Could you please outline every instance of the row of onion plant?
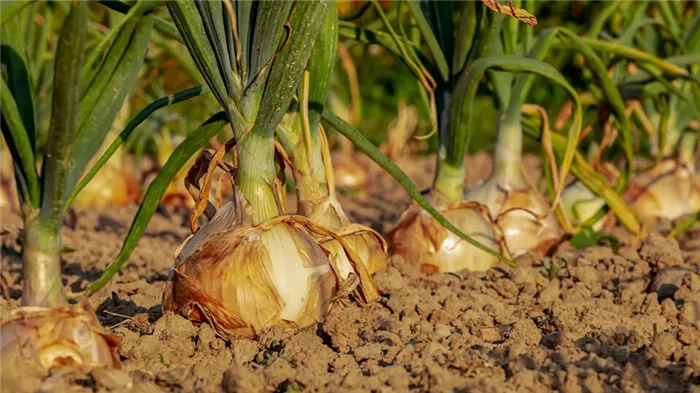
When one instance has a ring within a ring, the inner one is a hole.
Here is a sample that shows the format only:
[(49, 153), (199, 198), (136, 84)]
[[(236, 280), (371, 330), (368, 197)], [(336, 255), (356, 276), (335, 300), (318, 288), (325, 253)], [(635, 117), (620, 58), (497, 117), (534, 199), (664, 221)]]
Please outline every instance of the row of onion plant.
[[(64, 292), (61, 274), (61, 232), (64, 214), (74, 199), (80, 178), (112, 126), (113, 121), (135, 81), (144, 58), (154, 23), (148, 3), (142, 4), (112, 32), (112, 37), (94, 50), (86, 50), (90, 9), (88, 2), (73, 2), (68, 5), (60, 33), (50, 76), (52, 86), (51, 111), (44, 155), (40, 156), (37, 143), (39, 139), (32, 85), (32, 68), (18, 15), (3, 7), (2, 45), (3, 80), (0, 86), (2, 133), (13, 161), (19, 204), (24, 225), (22, 248), (23, 278), (21, 305), (4, 317), (1, 326), (3, 357), (11, 351), (19, 351), (27, 345), (34, 350), (33, 356), (47, 369), (54, 365), (71, 364), (78, 366), (118, 366), (120, 361), (116, 351), (120, 338), (103, 331), (89, 302), (69, 304)], [(100, 61), (89, 61), (87, 55)]]

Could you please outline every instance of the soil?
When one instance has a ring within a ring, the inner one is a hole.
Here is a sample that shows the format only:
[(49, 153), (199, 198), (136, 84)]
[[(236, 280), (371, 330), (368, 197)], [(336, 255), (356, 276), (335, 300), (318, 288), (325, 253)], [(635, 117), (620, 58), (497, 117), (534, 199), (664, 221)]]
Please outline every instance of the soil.
[[(275, 328), (263, 331), (257, 338), (223, 342), (206, 323), (198, 326), (174, 314), (163, 314), (159, 301), (177, 248), (188, 234), (188, 211), (163, 208), (155, 215), (133, 255), (110, 284), (90, 299), (104, 328), (122, 337), (120, 370), (33, 369), (3, 361), (3, 392), (382, 392), (537, 392), (554, 390), (568, 392), (700, 392), (700, 254), (697, 241), (690, 237), (681, 243), (654, 233), (641, 241), (614, 227), (612, 231), (622, 245), (615, 253), (608, 245), (577, 250), (564, 242), (551, 258), (523, 257), (517, 270), (503, 265), (484, 273), (443, 274), (426, 275), (395, 257), (390, 268), (374, 275), (382, 297), (366, 309), (352, 306), (332, 312), (323, 322), (293, 332)], [(74, 211), (63, 229), (65, 291), (79, 294), (96, 278), (118, 253), (137, 207)], [(368, 196), (340, 198), (351, 218), (387, 234), (409, 199), (396, 183), (377, 176)], [(7, 287), (0, 304), (2, 313), (17, 306), (21, 291), (17, 238), (21, 225), (20, 216), (2, 209), (3, 248), (2, 275)], [(405, 169), (422, 189), (430, 185), (434, 165), (432, 156), (404, 162)], [(468, 183), (472, 185), (488, 174), (490, 165), (489, 155), (470, 157)], [(536, 157), (526, 163), (533, 178), (539, 178)]]

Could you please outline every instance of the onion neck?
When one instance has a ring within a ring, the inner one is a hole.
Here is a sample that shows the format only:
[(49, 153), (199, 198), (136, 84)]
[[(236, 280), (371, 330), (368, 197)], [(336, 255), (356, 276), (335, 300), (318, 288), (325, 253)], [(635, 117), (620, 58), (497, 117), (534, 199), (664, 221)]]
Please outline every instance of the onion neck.
[(438, 121), (440, 140), (440, 147), (437, 156), (437, 168), (433, 185), (434, 190), (441, 194), (441, 201), (445, 198), (451, 202), (461, 202), (464, 198), (464, 181), (465, 175), (464, 160), (464, 156), (466, 149), (466, 144), (459, 143), (460, 140), (466, 141), (462, 134), (467, 129), (458, 127), (458, 124), (451, 123), (450, 117), (450, 113), (452, 98), (451, 94), (445, 89), (441, 88), (442, 94), (438, 94), (438, 103), (441, 108), (439, 121)]
[(442, 159), (439, 163), (435, 181), (434, 184), (434, 188), (440, 193), (452, 202), (458, 202), (463, 201), (465, 169), (463, 165), (459, 165), (455, 166), (448, 163), (446, 160)]
[(665, 139), (661, 148), (661, 157), (668, 157), (673, 155), (675, 148), (678, 144), (681, 138), (682, 134), (677, 125), (677, 116), (673, 113), (669, 113), (666, 122), (666, 134)]
[(497, 143), (494, 154), (494, 162), (491, 177), (498, 177), (505, 183), (518, 182), (521, 178), (521, 174), (523, 135), (521, 123), (520, 107), (514, 110), (510, 109), (502, 118), (499, 124), (498, 136)]
[(236, 176), (237, 185), (246, 199), (251, 205), (253, 217), (253, 224), (257, 225), (280, 214), (275, 190), (274, 139), (267, 136), (256, 134), (251, 132), (238, 143), (238, 170)]
[(695, 167), (695, 157), (696, 143), (698, 138), (695, 134), (691, 133), (686, 133), (680, 138), (679, 149), (679, 159), (683, 164), (687, 165), (690, 169), (694, 171)]
[[(325, 168), (322, 160), (320, 143), (317, 132), (312, 132), (311, 137), (311, 146), (307, 151), (302, 144), (291, 158), (299, 173), (295, 175), (297, 197), (299, 201), (307, 201), (320, 199), (329, 195), (328, 185), (325, 173)], [(311, 158), (308, 157), (307, 152), (311, 152)]]
[(25, 221), (25, 234), (23, 250), (23, 290), (21, 304), (23, 306), (49, 307), (67, 303), (63, 290), (63, 286), (61, 278), (61, 262), (60, 258), (61, 248), (61, 224), (36, 216)]

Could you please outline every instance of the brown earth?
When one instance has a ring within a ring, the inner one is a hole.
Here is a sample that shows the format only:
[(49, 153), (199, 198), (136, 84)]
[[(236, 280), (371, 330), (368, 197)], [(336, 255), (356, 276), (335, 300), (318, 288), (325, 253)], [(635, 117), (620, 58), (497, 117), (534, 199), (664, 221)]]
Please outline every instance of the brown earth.
[[(382, 297), (365, 310), (354, 306), (333, 312), (324, 322), (296, 331), (266, 330), (256, 339), (244, 339), (226, 343), (207, 325), (196, 326), (179, 316), (161, 313), (160, 299), (176, 248), (188, 234), (188, 212), (163, 209), (154, 216), (143, 239), (117, 277), (91, 300), (104, 327), (124, 338), (119, 352), (124, 366), (120, 371), (91, 370), (77, 371), (54, 369), (47, 372), (3, 361), (3, 392), (396, 392), (509, 392), (513, 391), (618, 392), (700, 392), (700, 254), (697, 241), (691, 238), (679, 243), (655, 234), (639, 243), (618, 228), (612, 231), (622, 242), (617, 254), (609, 247), (594, 247), (579, 251), (564, 243), (552, 258), (543, 260), (532, 257), (522, 259), (517, 270), (503, 265), (486, 273), (424, 275), (395, 257), (391, 268), (374, 276)], [(67, 293), (80, 293), (116, 257), (137, 207), (79, 211), (69, 218), (64, 229), (64, 280)], [(377, 177), (368, 198), (341, 198), (352, 218), (387, 234), (409, 200), (395, 182)], [(16, 306), (21, 293), (17, 235), (22, 224), (18, 215), (2, 210), (3, 247), (2, 276), (8, 285), (0, 304), (2, 313)], [(434, 166), (433, 158), (420, 158), (403, 165), (421, 188), (429, 186)], [(491, 159), (485, 154), (470, 158), (470, 186), (488, 173)], [(529, 172), (537, 174), (536, 159), (528, 159)]]

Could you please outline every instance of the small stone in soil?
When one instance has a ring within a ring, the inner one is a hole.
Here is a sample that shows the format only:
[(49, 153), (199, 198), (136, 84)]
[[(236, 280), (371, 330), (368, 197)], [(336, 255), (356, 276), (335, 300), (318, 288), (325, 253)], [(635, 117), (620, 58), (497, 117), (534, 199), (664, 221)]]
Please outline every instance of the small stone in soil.
[(485, 329), (481, 329), (481, 339), (487, 342), (496, 342), (501, 340), (501, 336), (500, 329), (496, 328), (483, 328)]

